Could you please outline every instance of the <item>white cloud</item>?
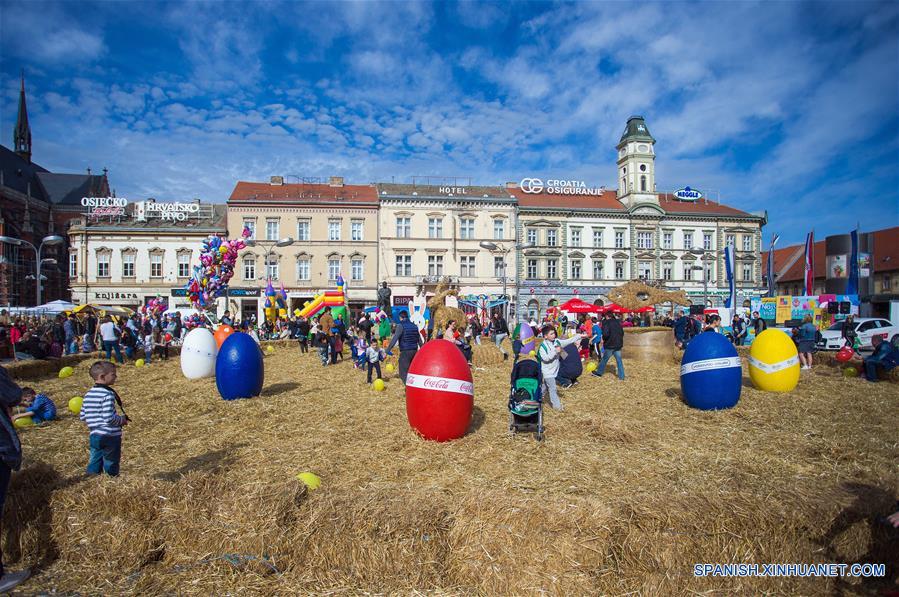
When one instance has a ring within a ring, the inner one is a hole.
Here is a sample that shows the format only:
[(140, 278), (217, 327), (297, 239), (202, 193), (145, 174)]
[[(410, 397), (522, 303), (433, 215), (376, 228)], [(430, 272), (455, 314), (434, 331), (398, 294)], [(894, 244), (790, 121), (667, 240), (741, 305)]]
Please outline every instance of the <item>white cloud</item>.
[(18, 57), (27, 63), (35, 62), (42, 65), (56, 66), (69, 65), (82, 65), (99, 59), (107, 50), (102, 36), (96, 32), (97, 26), (92, 27), (89, 22), (76, 23), (60, 9), (58, 5), (42, 2), (6, 2), (0, 3), (0, 35), (3, 39), (4, 50)]

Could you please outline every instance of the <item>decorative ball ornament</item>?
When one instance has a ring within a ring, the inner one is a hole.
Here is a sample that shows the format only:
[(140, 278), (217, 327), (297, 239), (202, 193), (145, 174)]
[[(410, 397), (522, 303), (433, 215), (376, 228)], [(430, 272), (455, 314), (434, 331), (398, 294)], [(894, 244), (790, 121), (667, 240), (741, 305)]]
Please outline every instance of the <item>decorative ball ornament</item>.
[(835, 357), (838, 362), (843, 363), (849, 362), (854, 356), (854, 352), (849, 346), (843, 346), (837, 353)]
[(264, 379), (264, 366), (262, 354), (253, 338), (246, 333), (236, 332), (228, 336), (222, 345), (215, 362), (216, 386), (222, 398), (228, 400), (258, 396), (261, 392)]
[(800, 363), (796, 346), (790, 337), (778, 330), (766, 329), (752, 342), (748, 359), (750, 379), (756, 388), (764, 391), (781, 392), (790, 392), (796, 387), (800, 378)]
[(25, 417), (19, 418), (14, 421), (14, 426), (21, 429), (26, 427), (33, 426), (34, 424), (32, 417), (28, 416), (30, 417)]
[(373, 382), (372, 386), (374, 390), (380, 392), (380, 391), (384, 391), (386, 387), (384, 382), (382, 378), (378, 378), (373, 381)]
[(214, 337), (218, 348), (221, 348), (222, 345), (227, 338), (236, 331), (230, 326), (226, 325), (221, 325), (215, 330)]
[(68, 401), (68, 407), (69, 411), (76, 415), (79, 415), (82, 407), (83, 401), (83, 397), (79, 396), (75, 396)]
[(406, 380), (406, 407), (409, 423), (423, 438), (436, 441), (446, 441), (459, 438), (465, 435), (471, 420), (474, 390), (471, 371), (464, 356), (453, 343), (440, 340), (433, 340), (428, 342), (417, 352), (410, 365)]
[(691, 407), (703, 410), (713, 410), (730, 408), (737, 404), (740, 396), (742, 381), (742, 371), (740, 359), (735, 348), (724, 335), (713, 332), (704, 332), (695, 337), (689, 344), (683, 355), (680, 374), (682, 392), (686, 403)]
[(74, 368), (67, 366), (60, 369), (57, 376), (61, 379), (64, 379), (70, 376), (74, 373)]

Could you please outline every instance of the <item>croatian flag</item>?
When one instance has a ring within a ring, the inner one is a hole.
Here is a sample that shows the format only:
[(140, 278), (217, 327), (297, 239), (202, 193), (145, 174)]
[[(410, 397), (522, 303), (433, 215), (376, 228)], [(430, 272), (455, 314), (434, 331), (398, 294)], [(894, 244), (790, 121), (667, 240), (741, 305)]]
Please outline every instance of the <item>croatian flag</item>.
[(812, 230), (807, 236), (805, 248), (805, 266), (804, 277), (805, 295), (808, 296), (812, 295), (814, 287), (814, 234)]
[(726, 271), (726, 275), (729, 288), (729, 296), (724, 306), (729, 309), (735, 304), (735, 279), (734, 272), (735, 268), (734, 255), (734, 248), (730, 245), (725, 246), (725, 255), (724, 255)]
[(768, 288), (767, 295), (769, 297), (774, 297), (776, 293), (775, 283), (776, 285), (775, 271), (774, 248), (779, 238), (779, 236), (775, 234), (772, 238), (768, 253), (767, 276), (767, 284)]

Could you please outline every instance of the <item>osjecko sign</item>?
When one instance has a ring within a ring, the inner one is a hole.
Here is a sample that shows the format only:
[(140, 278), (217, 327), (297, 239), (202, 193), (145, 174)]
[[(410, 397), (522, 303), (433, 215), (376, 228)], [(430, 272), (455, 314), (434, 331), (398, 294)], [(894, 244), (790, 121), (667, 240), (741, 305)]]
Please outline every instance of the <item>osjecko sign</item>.
[(88, 208), (88, 215), (93, 217), (110, 216), (117, 216), (124, 215), (127, 204), (127, 199), (112, 197), (83, 197), (81, 200), (81, 206)]
[(535, 194), (543, 193), (565, 195), (602, 195), (604, 188), (588, 187), (584, 181), (574, 180), (546, 179), (545, 184), (542, 179), (530, 177), (521, 180), (519, 187), (524, 193)]

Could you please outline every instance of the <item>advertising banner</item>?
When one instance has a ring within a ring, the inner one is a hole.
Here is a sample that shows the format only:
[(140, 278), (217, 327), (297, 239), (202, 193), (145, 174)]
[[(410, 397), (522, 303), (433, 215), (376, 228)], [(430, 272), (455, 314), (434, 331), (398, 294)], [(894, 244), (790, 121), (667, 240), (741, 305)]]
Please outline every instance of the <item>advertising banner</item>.
[(842, 279), (848, 277), (848, 264), (847, 255), (831, 255), (827, 257), (827, 279)]
[(776, 297), (777, 302), (776, 307), (776, 317), (775, 319), (777, 323), (781, 323), (791, 318), (792, 306), (792, 296), (780, 296)]

